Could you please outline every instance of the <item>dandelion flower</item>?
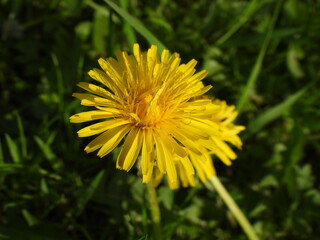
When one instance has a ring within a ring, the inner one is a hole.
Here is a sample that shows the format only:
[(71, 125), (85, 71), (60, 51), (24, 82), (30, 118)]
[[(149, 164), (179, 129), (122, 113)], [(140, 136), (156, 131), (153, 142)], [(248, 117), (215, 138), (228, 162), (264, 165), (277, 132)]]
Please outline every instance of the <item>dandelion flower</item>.
[[(114, 148), (120, 145), (121, 149), (116, 162), (116, 168), (129, 171), (138, 160), (143, 183), (153, 181), (155, 175), (167, 174), (169, 185), (173, 188), (179, 187), (179, 178), (187, 178), (189, 184), (194, 185), (195, 167), (201, 177), (205, 179), (214, 174), (211, 168), (201, 167), (209, 162), (206, 154), (214, 144), (221, 146), (221, 142), (216, 143), (214, 139), (219, 139), (221, 122), (212, 120), (212, 116), (219, 110), (219, 106), (208, 99), (199, 98), (212, 87), (203, 85), (202, 80), (208, 73), (204, 70), (196, 73), (195, 67), (197, 62), (193, 59), (186, 64), (181, 64), (179, 54), (175, 53), (170, 56), (168, 50), (164, 50), (159, 57), (157, 46), (152, 46), (145, 52), (141, 52), (138, 44), (134, 44), (133, 56), (121, 51), (116, 52), (116, 58), (101, 59), (97, 60), (102, 69), (93, 69), (88, 73), (99, 85), (84, 82), (80, 82), (77, 86), (91, 93), (74, 93), (73, 96), (81, 100), (81, 104), (85, 106), (93, 106), (95, 110), (78, 113), (70, 117), (71, 123), (79, 123), (97, 120), (99, 121), (78, 131), (79, 137), (87, 137), (95, 135), (99, 135), (85, 147), (85, 151), (89, 153), (98, 150), (97, 156), (103, 157), (110, 153)], [(223, 138), (228, 138), (227, 133)]]

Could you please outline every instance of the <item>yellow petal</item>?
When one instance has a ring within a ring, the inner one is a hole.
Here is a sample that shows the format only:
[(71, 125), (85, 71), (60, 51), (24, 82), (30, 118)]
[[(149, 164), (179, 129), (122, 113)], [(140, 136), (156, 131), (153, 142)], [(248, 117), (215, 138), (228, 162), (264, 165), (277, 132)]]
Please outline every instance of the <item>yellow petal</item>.
[(185, 157), (187, 156), (187, 152), (186, 151), (181, 145), (177, 143), (175, 139), (174, 139), (170, 136), (168, 139), (169, 143), (173, 148), (174, 153), (178, 155), (180, 157)]
[(110, 130), (108, 136), (106, 136), (107, 139), (105, 143), (101, 148), (97, 154), (98, 156), (102, 158), (103, 157), (110, 153), (120, 142), (125, 135), (129, 130), (132, 127), (127, 125), (125, 126), (119, 126), (123, 128), (117, 131), (119, 132), (115, 133), (115, 130), (113, 129)]
[(117, 162), (117, 168), (129, 171), (135, 162), (138, 155), (139, 154), (141, 149), (143, 132), (139, 129), (137, 128), (133, 128), (127, 136), (122, 149), (118, 157)]
[(148, 174), (148, 169), (153, 168), (151, 156), (152, 156), (152, 152), (154, 151), (154, 144), (153, 140), (152, 135), (148, 130), (145, 130), (144, 133), (142, 149), (141, 158), (141, 167), (143, 176)]
[(214, 175), (214, 171), (212, 163), (212, 161), (207, 153), (200, 156), (191, 153), (190, 156), (190, 158), (197, 171), (198, 174), (201, 181), (204, 182), (210, 177)]
[(118, 81), (114, 80), (114, 75), (111, 74), (112, 78), (104, 72), (98, 69), (93, 69), (88, 72), (91, 78), (100, 82), (103, 84), (112, 91), (112, 92), (120, 97), (124, 96), (123, 95), (121, 89), (117, 86), (116, 82)]
[(112, 76), (112, 80), (116, 85), (120, 86), (121, 82), (121, 80), (124, 70), (123, 66), (118, 61), (111, 57), (106, 60), (101, 58), (98, 60), (99, 64), (108, 76)]
[(153, 72), (153, 71), (155, 64), (157, 61), (158, 54), (157, 53), (157, 47), (156, 45), (152, 45), (151, 48), (148, 49), (147, 56), (148, 68), (149, 72)]
[(210, 176), (215, 176), (216, 174), (215, 168), (214, 167), (213, 162), (210, 155), (208, 154), (210, 153), (206, 153), (205, 155), (204, 153), (204, 157), (206, 160), (204, 162), (204, 166), (206, 170), (207, 178), (212, 177)]
[(103, 133), (96, 138), (92, 141), (86, 146), (85, 150), (87, 153), (92, 152), (105, 145), (105, 146), (102, 152), (100, 150), (97, 155), (102, 157), (104, 156), (111, 151), (118, 145), (121, 140), (130, 129), (132, 127), (129, 125), (123, 125), (125, 126), (121, 126), (108, 130), (107, 132)]
[(153, 167), (154, 169), (153, 165), (152, 167), (147, 169), (147, 173), (142, 176), (142, 182), (144, 183), (148, 183), (152, 180), (153, 172)]
[(183, 121), (181, 122), (185, 124), (179, 126), (179, 131), (186, 137), (192, 140), (196, 140), (200, 138), (210, 139), (208, 138), (210, 138), (210, 134), (209, 134), (212, 129), (211, 130), (208, 126), (208, 131), (204, 131), (204, 130), (198, 127), (193, 126), (190, 120), (186, 120), (188, 121)]
[(174, 162), (173, 155), (173, 151), (172, 147), (167, 139), (168, 139), (168, 137), (161, 133), (158, 133), (158, 135), (156, 135), (156, 138), (159, 146), (160, 146), (159, 150), (157, 147), (157, 152), (160, 151), (164, 154), (159, 155), (165, 159), (160, 159), (160, 161), (164, 161), (165, 163), (165, 168), (168, 175), (168, 181), (170, 181), (172, 183), (177, 182), (177, 175)]
[(155, 135), (154, 138), (156, 146), (157, 161), (157, 165), (161, 173), (165, 173), (165, 156), (162, 144), (162, 142), (161, 142), (159, 137)]
[(69, 118), (71, 123), (80, 123), (95, 120), (99, 119), (103, 119), (113, 117), (115, 116), (115, 113), (110, 111), (111, 112), (96, 110), (92, 111), (82, 112), (74, 115)]
[(81, 99), (81, 105), (86, 106), (93, 106), (97, 105), (95, 101), (94, 100), (94, 96), (90, 94), (77, 93), (73, 93), (72, 96), (78, 98), (80, 101)]
[(179, 177), (183, 187), (187, 187), (188, 185), (188, 178), (184, 170), (183, 166), (182, 166), (178, 164), (177, 167)]
[(232, 163), (229, 158), (228, 158), (224, 152), (222, 152), (218, 147), (214, 149), (213, 152), (213, 153), (217, 155), (217, 156), (222, 162), (228, 166), (230, 166)]
[(130, 123), (129, 122), (128, 120), (118, 119), (111, 119), (113, 120), (109, 120), (97, 123), (83, 128), (77, 132), (79, 137), (86, 137), (98, 134), (112, 128), (120, 126), (126, 124)]
[(113, 101), (111, 101), (107, 99), (95, 96), (95, 95), (80, 93), (74, 93), (71, 95), (81, 100), (81, 105), (88, 106), (97, 106), (95, 105), (109, 106), (109, 107), (114, 105), (116, 103)]
[(179, 163), (184, 167), (186, 174), (187, 175), (193, 175), (195, 174), (194, 169), (188, 157), (184, 157), (184, 158), (179, 159)]
[(197, 154), (200, 155), (202, 154), (200, 150), (197, 148), (197, 144), (198, 145), (196, 141), (192, 141), (185, 137), (176, 129), (172, 129), (172, 133), (174, 137), (175, 138), (181, 143), (188, 149)]
[(83, 89), (87, 91), (95, 94), (102, 97), (106, 98), (113, 101), (115, 96), (106, 90), (100, 87), (93, 84), (84, 82), (81, 82), (76, 85)]
[(133, 48), (133, 52), (136, 59), (139, 64), (141, 60), (140, 59), (140, 49), (139, 44), (135, 43)]
[[(186, 170), (184, 166), (183, 164), (182, 166), (182, 162), (180, 162), (175, 165), (177, 165), (178, 173), (180, 179), (183, 187), (194, 186), (196, 185), (195, 181), (194, 174), (189, 174)], [(189, 162), (189, 159), (188, 160)]]
[(190, 158), (197, 171), (197, 173), (201, 181), (204, 182), (206, 181), (206, 176), (205, 172), (203, 168), (201, 157), (203, 157), (202, 155), (200, 156), (192, 154), (190, 154)]
[(203, 70), (193, 75), (189, 80), (190, 84), (194, 84), (194, 82), (197, 82), (203, 79), (207, 76), (208, 72), (205, 70)]
[(161, 57), (161, 61), (162, 63), (166, 63), (168, 61), (169, 55), (169, 51), (165, 49), (165, 50), (162, 51)]
[(222, 152), (224, 152), (227, 157), (233, 160), (236, 159), (236, 155), (232, 150), (226, 143), (222, 141), (217, 138), (213, 138), (213, 140), (218, 147), (219, 147)]
[[(190, 61), (185, 65), (180, 65), (178, 69), (183, 72), (185, 77), (191, 76), (195, 71), (194, 67), (196, 66), (197, 62), (197, 61), (193, 59)], [(187, 81), (189, 80), (188, 78)]]

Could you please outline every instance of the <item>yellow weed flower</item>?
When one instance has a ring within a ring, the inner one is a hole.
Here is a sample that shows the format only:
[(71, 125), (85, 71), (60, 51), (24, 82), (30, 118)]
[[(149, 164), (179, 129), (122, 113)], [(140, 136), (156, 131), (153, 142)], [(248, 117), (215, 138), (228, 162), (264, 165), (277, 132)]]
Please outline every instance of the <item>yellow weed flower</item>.
[[(195, 173), (194, 168), (198, 169), (201, 164), (208, 164), (206, 153), (215, 143), (212, 135), (219, 139), (220, 132), (219, 127), (220, 122), (215, 122), (211, 118), (220, 108), (209, 99), (200, 99), (199, 97), (208, 91), (212, 86), (204, 86), (201, 80), (207, 75), (206, 71), (195, 72), (196, 61), (192, 60), (185, 64), (180, 64), (179, 54), (175, 53), (170, 56), (168, 50), (164, 50), (160, 57), (157, 52), (158, 48), (153, 45), (147, 52), (141, 52), (138, 44), (135, 44), (133, 49), (134, 55), (130, 55), (125, 52), (116, 51), (116, 58), (99, 59), (99, 64), (103, 70), (95, 69), (89, 71), (89, 75), (98, 82), (100, 86), (84, 82), (79, 82), (78, 86), (93, 94), (81, 93), (76, 93), (72, 95), (81, 100), (82, 105), (95, 107), (95, 110), (78, 113), (70, 117), (71, 123), (78, 123), (96, 120), (104, 120), (86, 127), (78, 131), (79, 137), (86, 137), (101, 134), (86, 146), (85, 151), (88, 153), (99, 149), (97, 156), (104, 157), (124, 140), (121, 151), (118, 156), (116, 165), (118, 169), (129, 171), (138, 159), (143, 182), (148, 183), (154, 179), (154, 175), (157, 171), (161, 174), (167, 174), (170, 186), (177, 187), (182, 174), (191, 179)], [(204, 179), (213, 174), (211, 168), (202, 168)]]

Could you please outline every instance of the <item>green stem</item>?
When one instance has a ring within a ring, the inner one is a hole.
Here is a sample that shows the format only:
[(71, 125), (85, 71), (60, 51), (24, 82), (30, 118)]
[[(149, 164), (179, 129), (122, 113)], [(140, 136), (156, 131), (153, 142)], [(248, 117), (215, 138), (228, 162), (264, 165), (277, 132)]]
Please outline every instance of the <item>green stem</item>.
[(250, 240), (259, 240), (259, 239), (254, 230), (252, 226), (249, 222), (245, 215), (242, 212), (238, 206), (230, 195), (220, 181), (217, 176), (212, 176), (214, 177), (209, 178), (209, 180), (212, 184), (220, 196), (228, 207), (231, 212), (243, 229), (247, 236)]
[(149, 197), (150, 210), (151, 212), (153, 226), (155, 238), (156, 240), (160, 240), (162, 239), (161, 220), (161, 216), (158, 202), (157, 197), (156, 189), (155, 188), (150, 182), (147, 186)]

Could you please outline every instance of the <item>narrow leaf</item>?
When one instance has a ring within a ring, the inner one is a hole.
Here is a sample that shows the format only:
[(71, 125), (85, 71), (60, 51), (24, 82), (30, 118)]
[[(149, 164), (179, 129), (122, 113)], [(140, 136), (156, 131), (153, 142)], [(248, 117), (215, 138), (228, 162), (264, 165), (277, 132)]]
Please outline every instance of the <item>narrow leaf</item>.
[(3, 150), (2, 149), (1, 138), (0, 141), (0, 163), (1, 165), (4, 161)]
[(16, 173), (20, 171), (21, 171), (23, 166), (21, 164), (13, 163), (0, 163), (0, 174), (4, 174), (2, 175)]
[(104, 175), (105, 171), (103, 170), (101, 170), (95, 177), (90, 184), (87, 189), (86, 188), (84, 192), (82, 192), (81, 196), (79, 196), (76, 213), (78, 215), (80, 215), (88, 202), (92, 197), (99, 185)]
[(254, 90), (255, 84), (261, 71), (262, 66), (264, 58), (268, 48), (270, 41), (272, 37), (274, 27), (280, 11), (282, 4), (282, 0), (279, 0), (276, 6), (272, 17), (269, 23), (267, 32), (256, 61), (251, 72), (246, 85), (241, 95), (237, 104), (237, 110), (240, 112), (247, 101), (247, 100), (250, 95)]
[(40, 184), (40, 188), (42, 193), (47, 194), (49, 193), (49, 189), (45, 179), (43, 178), (41, 178)]
[(40, 138), (38, 136), (34, 136), (34, 138), (39, 147), (43, 153), (45, 158), (50, 162), (51, 166), (53, 169), (57, 169), (61, 168), (62, 164), (61, 162), (56, 156), (51, 149), (51, 147), (45, 142)]
[(18, 127), (19, 131), (20, 138), (21, 150), (23, 158), (25, 158), (27, 155), (27, 143), (26, 138), (24, 133), (24, 129), (20, 115), (18, 112), (16, 112), (17, 122)]
[[(123, 26), (123, 31), (126, 36), (126, 38), (131, 46), (132, 46), (137, 42), (136, 38), (135, 33), (132, 27), (126, 22)], [(126, 0), (121, 0), (120, 3), (120, 4), (122, 8), (123, 9), (127, 11), (127, 10), (129, 6), (130, 1)]]
[[(154, 44), (157, 45), (160, 52), (166, 48), (163, 43), (150, 32), (141, 22), (132, 16), (127, 12), (114, 3), (108, 0), (104, 1), (116, 12), (129, 24), (147, 40), (150, 44)], [(98, 11), (99, 11), (103, 14), (105, 14), (109, 15), (107, 11), (102, 7), (98, 5), (91, 1), (88, 1), (87, 4)]]
[(22, 215), (23, 215), (28, 225), (31, 226), (37, 225), (40, 221), (29, 212), (28, 210), (24, 209), (22, 211)]
[(220, 45), (227, 41), (230, 37), (240, 29), (249, 19), (252, 15), (264, 2), (260, 0), (253, 0), (248, 3), (246, 8), (240, 16), (236, 19), (235, 19), (234, 23), (225, 34), (218, 39), (216, 43), (218, 45)]
[(15, 163), (20, 163), (21, 161), (20, 155), (18, 149), (18, 148), (16, 144), (8, 134), (5, 134), (5, 136), (9, 149), (10, 153), (12, 158)]
[(296, 102), (306, 91), (309, 87), (310, 85), (300, 90), (294, 94), (288, 97), (286, 100), (279, 104), (267, 110), (254, 120), (253, 121), (249, 123), (247, 131), (246, 131), (249, 135), (254, 133), (258, 131), (264, 127), (266, 125), (279, 117), (292, 106), (292, 104)]
[(42, 139), (37, 136), (34, 136), (34, 138), (40, 148), (44, 154), (45, 158), (50, 161), (51, 159), (52, 161), (55, 157), (55, 155), (52, 151), (49, 145), (45, 143)]

